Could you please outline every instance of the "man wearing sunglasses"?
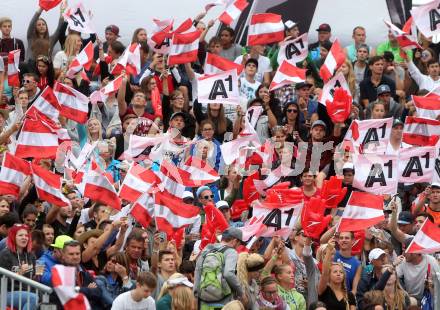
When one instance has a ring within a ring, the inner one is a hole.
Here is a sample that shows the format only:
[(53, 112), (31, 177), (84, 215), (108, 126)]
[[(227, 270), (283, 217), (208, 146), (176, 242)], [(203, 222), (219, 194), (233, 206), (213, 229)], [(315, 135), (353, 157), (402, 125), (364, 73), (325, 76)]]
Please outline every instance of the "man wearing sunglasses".
[(38, 95), (39, 91), (40, 91), (37, 86), (39, 79), (37, 75), (33, 73), (25, 73), (23, 76), (22, 85), (24, 88), (28, 93), (29, 106), (30, 105), (31, 105)]
[(197, 195), (198, 200), (202, 207), (208, 204), (209, 203), (214, 203), (214, 195), (211, 189), (207, 186), (203, 186), (198, 188), (196, 193)]

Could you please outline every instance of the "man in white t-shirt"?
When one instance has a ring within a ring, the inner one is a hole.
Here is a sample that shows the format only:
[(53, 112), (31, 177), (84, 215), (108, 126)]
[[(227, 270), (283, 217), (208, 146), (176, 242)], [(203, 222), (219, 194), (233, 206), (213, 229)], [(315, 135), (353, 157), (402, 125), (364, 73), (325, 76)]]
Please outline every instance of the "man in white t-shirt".
[(249, 54), (241, 55), (236, 58), (234, 62), (239, 64), (246, 65), (249, 58), (250, 59), (254, 59), (258, 61), (258, 70), (255, 79), (260, 83), (264, 82), (269, 84), (271, 79), (270, 74), (273, 70), (269, 58), (265, 56), (263, 56), (265, 48), (263, 45), (250, 46), (250, 50)]
[(136, 281), (136, 288), (127, 292), (120, 294), (114, 301), (111, 309), (114, 310), (155, 310), (156, 308), (154, 299), (150, 296), (152, 292), (155, 288), (157, 283), (156, 278), (151, 272), (142, 272), (138, 274)]

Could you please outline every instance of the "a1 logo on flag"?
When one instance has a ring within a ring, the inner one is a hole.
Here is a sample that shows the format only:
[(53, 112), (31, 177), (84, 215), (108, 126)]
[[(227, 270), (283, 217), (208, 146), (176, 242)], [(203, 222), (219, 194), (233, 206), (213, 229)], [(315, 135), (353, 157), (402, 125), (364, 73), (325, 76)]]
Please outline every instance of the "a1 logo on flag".
[(397, 192), (398, 176), (398, 171), (397, 167), (398, 157), (394, 155), (358, 154), (353, 155), (353, 163), (356, 168), (355, 174), (353, 182), (353, 187), (368, 192), (375, 194), (388, 194), (393, 195)]
[(341, 87), (345, 90), (350, 94), (351, 94), (348, 84), (342, 72), (339, 72), (332, 78), (327, 82), (324, 84), (321, 96), (320, 95), (319, 101), (321, 104), (326, 105), (326, 101), (333, 101), (335, 89), (339, 87)]
[(399, 182), (406, 183), (404, 182), (415, 183), (422, 183), (424, 182), (431, 183), (433, 176), (435, 162), (436, 156), (436, 151), (435, 146), (429, 146), (427, 147), (423, 147), (401, 148), (399, 152), (399, 161), (398, 165), (399, 175)]
[(278, 64), (282, 64), (283, 61), (286, 60), (293, 64), (297, 63), (304, 60), (307, 56), (308, 52), (308, 40), (307, 33), (304, 34), (295, 39), (289, 40), (284, 42), (280, 44), (280, 48), (277, 60)]
[(85, 9), (82, 3), (78, 3), (78, 4), (72, 7), (67, 9), (63, 16), (68, 24), (70, 29), (83, 33), (89, 34), (96, 33), (95, 27), (92, 21), (92, 16), (91, 12)]
[(199, 102), (204, 103), (212, 103), (231, 104), (238, 105), (240, 101), (238, 85), (238, 80), (236, 68), (225, 72), (213, 75), (207, 76), (203, 76), (198, 79), (198, 98)]

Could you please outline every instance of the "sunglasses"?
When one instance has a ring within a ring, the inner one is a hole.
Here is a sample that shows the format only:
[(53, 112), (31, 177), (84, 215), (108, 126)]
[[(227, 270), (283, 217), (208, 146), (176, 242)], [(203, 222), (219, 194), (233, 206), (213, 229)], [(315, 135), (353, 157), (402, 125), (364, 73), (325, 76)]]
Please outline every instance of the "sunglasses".
[(22, 84), (32, 83), (33, 81), (25, 79), (23, 79), (22, 82)]
[(290, 113), (296, 113), (299, 111), (296, 109), (287, 109), (287, 112)]
[(41, 61), (49, 63), (47, 62), (49, 62), (49, 58), (46, 56), (39, 56), (37, 59), (37, 61)]
[(214, 198), (214, 195), (206, 195), (201, 198), (206, 199), (212, 198), (210, 199)]

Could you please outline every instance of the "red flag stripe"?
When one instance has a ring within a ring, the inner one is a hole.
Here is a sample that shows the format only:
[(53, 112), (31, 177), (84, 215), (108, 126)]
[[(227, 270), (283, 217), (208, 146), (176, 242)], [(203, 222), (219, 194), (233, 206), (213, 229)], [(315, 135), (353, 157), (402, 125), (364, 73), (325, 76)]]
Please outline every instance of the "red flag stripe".
[(270, 43), (279, 42), (284, 39), (284, 25), (281, 18), (281, 15), (269, 13), (265, 13), (261, 14), (254, 14), (251, 18), (250, 24), (248, 30), (248, 45), (268, 44)]
[(418, 231), (409, 247), (407, 248), (406, 253), (422, 253), (429, 254), (434, 253), (440, 251), (440, 228), (428, 219), (427, 218), (419, 231)]
[(358, 207), (363, 207), (371, 209), (383, 210), (383, 197), (364, 192), (353, 192), (347, 204), (350, 205)]
[(237, 69), (237, 74), (241, 74), (244, 68), (243, 65), (233, 62), (228, 59), (222, 57), (211, 53), (207, 53), (206, 58), (204, 69), (204, 73), (207, 74), (214, 74), (235, 69), (233, 68)]
[(422, 109), (433, 110), (440, 110), (440, 96), (432, 93), (430, 95), (425, 97), (419, 96), (412, 96), (415, 106)]
[[(180, 199), (165, 191), (155, 193), (155, 203), (162, 206), (166, 207), (172, 214), (180, 217), (189, 219), (198, 215), (200, 211), (198, 207), (185, 203)], [(155, 209), (157, 209), (157, 205)]]

